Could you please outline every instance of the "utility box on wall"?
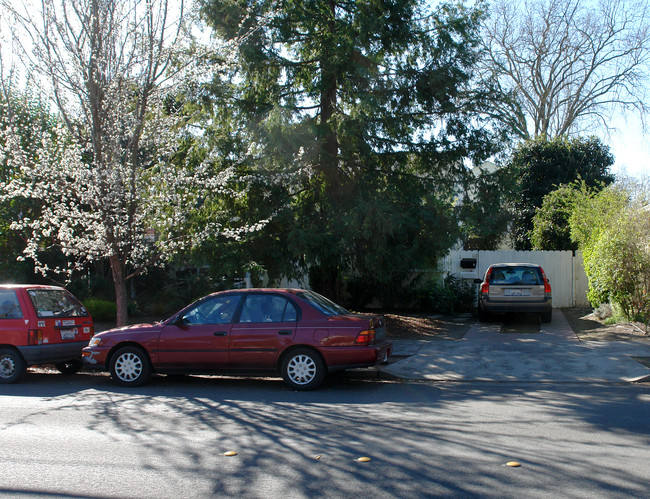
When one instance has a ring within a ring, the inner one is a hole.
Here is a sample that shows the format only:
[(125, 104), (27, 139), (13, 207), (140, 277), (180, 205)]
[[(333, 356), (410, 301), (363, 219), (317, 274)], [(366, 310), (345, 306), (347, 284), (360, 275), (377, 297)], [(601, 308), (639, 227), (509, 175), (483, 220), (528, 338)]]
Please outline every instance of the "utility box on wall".
[(475, 257), (465, 257), (460, 259), (459, 265), (460, 269), (460, 274), (461, 278), (466, 279), (473, 279), (478, 277), (478, 259)]
[(477, 259), (475, 258), (462, 258), (460, 262), (460, 266), (463, 271), (466, 271), (475, 270), (477, 265)]

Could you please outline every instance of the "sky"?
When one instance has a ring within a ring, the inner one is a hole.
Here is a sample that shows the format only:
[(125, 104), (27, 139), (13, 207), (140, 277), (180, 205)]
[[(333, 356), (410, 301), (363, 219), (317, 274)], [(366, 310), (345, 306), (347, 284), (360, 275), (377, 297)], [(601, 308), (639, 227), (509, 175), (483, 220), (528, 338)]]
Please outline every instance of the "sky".
[[(642, 125), (639, 116), (631, 113), (627, 116), (620, 116), (613, 119), (611, 126), (614, 130), (608, 133), (596, 134), (604, 144), (609, 146), (616, 161), (611, 171), (618, 176), (630, 176), (639, 178), (650, 175), (650, 130), (644, 134)], [(3, 53), (3, 59), (10, 59), (11, 55), (7, 51), (9, 43), (7, 26), (2, 22), (0, 26), (0, 49)], [(431, 0), (432, 5), (438, 2), (435, 0)]]
[(610, 146), (610, 152), (614, 155), (615, 163), (612, 169), (613, 173), (620, 175), (625, 175), (640, 178), (644, 176), (650, 176), (650, 131), (644, 134), (642, 125), (638, 116), (628, 116), (627, 118), (623, 117), (614, 120), (612, 124), (617, 129), (609, 137), (603, 136), (601, 139), (603, 143)]

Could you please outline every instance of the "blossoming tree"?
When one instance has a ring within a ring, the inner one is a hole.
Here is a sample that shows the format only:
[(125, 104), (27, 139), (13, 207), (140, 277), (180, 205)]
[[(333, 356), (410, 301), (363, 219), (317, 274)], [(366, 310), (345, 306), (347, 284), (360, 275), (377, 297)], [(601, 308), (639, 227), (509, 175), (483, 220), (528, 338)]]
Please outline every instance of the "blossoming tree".
[[(15, 40), (27, 65), (41, 78), (43, 90), (51, 90), (62, 124), (54, 136), (40, 133), (29, 154), (24, 154), (10, 132), (4, 142), (6, 159), (15, 163), (18, 175), (3, 185), (2, 197), (24, 197), (38, 200), (42, 207), (36, 217), (25, 216), (13, 222), (13, 228), (24, 232), (28, 241), (24, 255), (34, 259), (40, 272), (70, 271), (88, 262), (105, 259), (109, 262), (115, 287), (118, 326), (127, 323), (127, 280), (207, 234), (225, 230), (215, 218), (189, 231), (191, 215), (207, 198), (226, 194), (232, 175), (228, 169), (214, 175), (215, 158), (206, 155), (190, 167), (175, 160), (186, 117), (181, 106), (170, 105), (170, 99), (188, 77), (189, 64), (183, 65), (178, 49), (183, 46), (186, 14), (183, 3), (164, 0), (43, 0), (38, 13), (14, 2), (1, 2), (14, 23), (14, 32), (22, 34)], [(58, 245), (70, 261), (68, 268), (51, 269), (39, 262), (39, 250), (48, 245)], [(234, 234), (252, 229), (241, 226)]]

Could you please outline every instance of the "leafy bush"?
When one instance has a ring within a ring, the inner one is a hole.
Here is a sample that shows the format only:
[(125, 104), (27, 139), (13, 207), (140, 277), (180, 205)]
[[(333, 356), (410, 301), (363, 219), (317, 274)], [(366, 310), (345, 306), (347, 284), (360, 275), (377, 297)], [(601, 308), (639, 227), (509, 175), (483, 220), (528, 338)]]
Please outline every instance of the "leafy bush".
[(631, 190), (617, 187), (606, 189), (597, 194), (583, 192), (580, 202), (576, 204), (570, 219), (572, 238), (579, 243), (584, 255), (585, 271), (589, 280), (588, 298), (594, 307), (608, 302), (618, 307), (627, 320), (640, 320), (647, 323), (650, 319), (650, 219), (644, 200), (639, 197), (635, 203)]
[(420, 291), (420, 304), (419, 308), (423, 311), (449, 314), (475, 308), (476, 290), (474, 283), (470, 281), (464, 280), (453, 275), (449, 274), (442, 281), (432, 280)]
[(536, 212), (533, 218), (533, 229), (530, 234), (530, 238), (533, 250), (578, 250), (578, 244), (571, 240), (570, 227), (568, 223), (571, 213), (574, 208), (575, 200), (579, 193), (575, 185), (569, 186), (562, 186), (548, 194), (544, 197), (542, 205)]
[(94, 321), (101, 322), (113, 321), (116, 317), (116, 303), (110, 301), (98, 299), (89, 299), (82, 302), (91, 315)]
[(615, 227), (602, 232), (585, 258), (585, 269), (590, 280), (588, 297), (592, 303), (598, 304), (610, 301), (618, 305), (626, 318), (633, 320), (642, 320), (646, 323), (650, 316), (650, 245), (650, 225), (647, 214), (626, 213)]

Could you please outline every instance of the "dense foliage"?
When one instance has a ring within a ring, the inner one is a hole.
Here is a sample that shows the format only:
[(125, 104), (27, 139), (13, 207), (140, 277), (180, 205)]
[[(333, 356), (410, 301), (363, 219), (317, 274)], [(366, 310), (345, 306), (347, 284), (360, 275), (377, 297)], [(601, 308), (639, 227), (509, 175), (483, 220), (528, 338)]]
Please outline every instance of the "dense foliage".
[(272, 1), (204, 1), (202, 13), (216, 35), (231, 40), (240, 39), (243, 31), (252, 33), (238, 45), (238, 65), (231, 75), (218, 72), (204, 94), (221, 118), (214, 125), (232, 130), (227, 142), (213, 128), (214, 147), (246, 158), (238, 167), (261, 185), (255, 193), (250, 187), (241, 207), (242, 212), (272, 219), (263, 232), (254, 237), (243, 251), (272, 276), (308, 273), (312, 287), (339, 299), (345, 279), (387, 298), (404, 283), (413, 269), (429, 267), (457, 240), (458, 224), (452, 207), (458, 182), (465, 181), (464, 157), (479, 161), (495, 151), (496, 139), (482, 113), (493, 96), (474, 77), (474, 68), (479, 56), (479, 26), (482, 10), (447, 3), (429, 14), (418, 1), (407, 0), (385, 3), (369, 1), (295, 1), (283, 2), (281, 10)]
[(577, 242), (572, 241), (569, 220), (574, 209), (577, 197), (574, 183), (570, 186), (564, 185), (544, 196), (542, 205), (536, 212), (533, 218), (533, 229), (530, 234), (532, 250), (578, 250)]
[(590, 190), (584, 186), (575, 190), (576, 200), (570, 219), (571, 235), (583, 251), (585, 268), (589, 282), (588, 298), (595, 307), (603, 303), (614, 303), (628, 319), (650, 321), (650, 214), (648, 210), (649, 199), (647, 192), (636, 195), (627, 188), (615, 185), (601, 191)]
[(544, 197), (559, 187), (581, 179), (589, 187), (597, 187), (611, 183), (615, 179), (609, 170), (615, 161), (608, 148), (598, 138), (559, 138), (548, 140), (542, 137), (522, 143), (517, 147), (510, 159), (508, 166), (517, 183), (516, 191), (517, 197), (513, 209), (513, 224), (512, 231), (515, 249), (522, 250), (531, 250), (530, 234), (534, 227), (533, 219), (538, 208), (542, 207)]
[(497, 250), (506, 237), (511, 224), (512, 216), (511, 209), (516, 193), (516, 180), (508, 169), (498, 168), (494, 172), (484, 171), (479, 174), (469, 187), (457, 209), (459, 219), (461, 223), (461, 241), (464, 250)]

